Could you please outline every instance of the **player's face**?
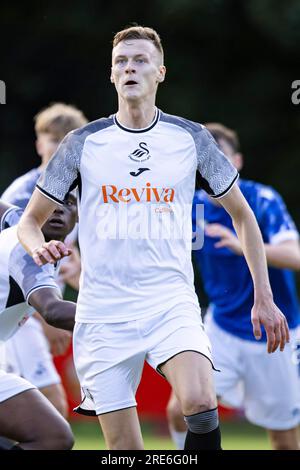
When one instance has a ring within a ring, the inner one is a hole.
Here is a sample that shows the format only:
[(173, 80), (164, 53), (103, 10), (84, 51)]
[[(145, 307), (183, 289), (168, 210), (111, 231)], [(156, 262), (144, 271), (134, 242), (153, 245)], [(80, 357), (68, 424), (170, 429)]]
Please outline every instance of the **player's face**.
[(76, 199), (71, 193), (65, 201), (63, 206), (58, 206), (50, 217), (44, 225), (42, 229), (46, 240), (52, 240), (50, 239), (60, 240), (64, 240), (65, 238), (73, 229), (77, 219), (77, 204)]
[(165, 74), (165, 68), (162, 64), (162, 56), (151, 41), (147, 40), (138, 39), (134, 40), (128, 40), (122, 41), (113, 49), (112, 56), (111, 80), (115, 86), (120, 99), (127, 101), (138, 101), (150, 98), (155, 99), (158, 84), (164, 80)]
[(39, 133), (37, 137), (36, 144), (37, 151), (40, 156), (42, 157), (45, 162), (49, 161), (52, 156), (56, 151), (58, 147), (60, 142), (56, 137), (49, 133)]

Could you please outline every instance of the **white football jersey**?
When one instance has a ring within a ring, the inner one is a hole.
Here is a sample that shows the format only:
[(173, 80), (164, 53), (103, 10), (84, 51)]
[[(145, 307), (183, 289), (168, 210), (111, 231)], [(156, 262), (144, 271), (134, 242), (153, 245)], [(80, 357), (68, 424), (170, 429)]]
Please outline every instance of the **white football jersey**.
[[(30, 295), (38, 289), (47, 287), (59, 289), (54, 279), (55, 269), (53, 265), (45, 265), (39, 268), (27, 253), (19, 242), (17, 236), (17, 226), (15, 225), (0, 232), (0, 256), (1, 260), (0, 269), (0, 341), (5, 341), (10, 338), (35, 310), (30, 305)], [(3, 216), (1, 223), (4, 225), (12, 221), (16, 222), (20, 215), (19, 209), (13, 208)]]
[(36, 187), (47, 197), (61, 204), (69, 190), (79, 186), (79, 241), (82, 259), (82, 270), (76, 317), (78, 322), (116, 322), (127, 321), (166, 311), (181, 302), (190, 302), (199, 305), (194, 289), (191, 256), (191, 209), (195, 186), (195, 170), (199, 170), (203, 188), (213, 197), (221, 197), (229, 191), (238, 177), (237, 171), (228, 161), (204, 126), (157, 110), (155, 118), (149, 127), (142, 129), (129, 129), (120, 124), (115, 116), (100, 119), (68, 134), (49, 163)]

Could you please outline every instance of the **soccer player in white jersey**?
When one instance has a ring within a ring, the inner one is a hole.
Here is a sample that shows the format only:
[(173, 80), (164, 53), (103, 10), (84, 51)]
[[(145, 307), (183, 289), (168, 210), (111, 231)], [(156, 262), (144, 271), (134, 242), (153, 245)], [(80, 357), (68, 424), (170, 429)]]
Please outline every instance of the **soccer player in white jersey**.
[(262, 323), (267, 330), (269, 352), (284, 348), (289, 335), (285, 317), (274, 304), (269, 283), (261, 235), (252, 212), (235, 184), (239, 174), (219, 149), (207, 130), (199, 124), (161, 112), (155, 105), (157, 86), (164, 81), (166, 71), (163, 61), (163, 51), (159, 36), (153, 29), (136, 26), (117, 32), (113, 41), (111, 79), (117, 90), (119, 107), (115, 115), (95, 121), (67, 136), (49, 163), (20, 221), (18, 232), (20, 241), (38, 265), (52, 263), (68, 254), (66, 248), (54, 241), (45, 242), (40, 228), (57, 203), (61, 203), (68, 191), (77, 184), (79, 188), (79, 238), (82, 260), (82, 269), (74, 335), (74, 358), (83, 393), (80, 410), (89, 409), (98, 415), (108, 449), (143, 449), (143, 443), (136, 408), (135, 394), (145, 360), (169, 381), (177, 396), (188, 427), (185, 449), (221, 449), (216, 397), (214, 389), (210, 345), (201, 322), (198, 301), (194, 290), (191, 260), (191, 208), (197, 167), (207, 192), (218, 199), (233, 218), (253, 277), (256, 295), (252, 315), (255, 337), (260, 339)]
[[(21, 331), (32, 314), (37, 310), (51, 325), (73, 331), (76, 305), (72, 302), (63, 301), (60, 294), (60, 290), (55, 280), (55, 267), (51, 265), (38, 267), (19, 243), (16, 232), (16, 223), (20, 217), (21, 210), (14, 206), (9, 206), (0, 200), (0, 225), (3, 230), (0, 234), (0, 255), (1, 259), (0, 274), (0, 435), (18, 442), (12, 449), (55, 449), (60, 450), (71, 449), (73, 444), (73, 437), (68, 424), (49, 401), (36, 389), (35, 385), (24, 379), (13, 374), (5, 372), (6, 353), (5, 349), (6, 341)], [(63, 207), (56, 209), (43, 227), (43, 231), (47, 239), (55, 237), (64, 240), (65, 236), (73, 229), (76, 219), (76, 200), (73, 195), (69, 195)], [(0, 449), (9, 448), (9, 442), (4, 445), (1, 438)]]
[[(68, 406), (65, 392), (59, 375), (53, 362), (53, 356), (63, 355), (71, 343), (71, 333), (49, 326), (37, 313), (27, 321), (25, 326), (12, 338), (7, 343), (7, 370), (25, 378), (38, 387), (41, 392), (51, 401), (65, 418), (68, 414)], [(50, 105), (40, 111), (35, 117), (36, 150), (41, 160), (41, 164), (15, 180), (4, 192), (1, 197), (3, 201), (17, 206), (24, 209), (30, 198), (37, 182), (48, 162), (60, 143), (67, 133), (86, 124), (87, 120), (82, 111), (71, 105), (58, 102)], [(66, 257), (66, 263), (61, 263), (64, 277), (68, 281), (70, 269), (73, 265)], [(73, 246), (72, 258), (76, 256), (77, 247)], [(69, 234), (68, 241), (74, 241), (74, 239)]]

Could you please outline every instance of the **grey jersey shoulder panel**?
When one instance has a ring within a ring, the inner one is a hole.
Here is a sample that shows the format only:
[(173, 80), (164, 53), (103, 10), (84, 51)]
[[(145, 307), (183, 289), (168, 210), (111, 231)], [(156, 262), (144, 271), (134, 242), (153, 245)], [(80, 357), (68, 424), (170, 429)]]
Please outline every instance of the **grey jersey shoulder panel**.
[(197, 166), (200, 173), (200, 183), (204, 190), (210, 195), (215, 198), (220, 197), (228, 191), (234, 183), (238, 176), (238, 172), (221, 151), (213, 137), (207, 129), (203, 125), (183, 118), (162, 113), (160, 120), (180, 127), (189, 133), (193, 138), (195, 145), (197, 162)]
[[(44, 287), (54, 287), (59, 289), (54, 279), (55, 269), (53, 265), (47, 264), (40, 267), (35, 264), (31, 256), (26, 252), (22, 246), (18, 243), (12, 250), (10, 254), (8, 268), (9, 274), (19, 286), (22, 291), (24, 298), (26, 301), (33, 290)], [(10, 305), (14, 305), (13, 301)]]
[(37, 187), (40, 191), (50, 198), (59, 203), (63, 202), (67, 194), (78, 185), (80, 178), (80, 166), (83, 148), (86, 138), (92, 134), (100, 131), (114, 124), (113, 116), (109, 118), (102, 118), (92, 122), (80, 128), (70, 132), (63, 140), (55, 153), (49, 162), (45, 171), (42, 175), (38, 182)]

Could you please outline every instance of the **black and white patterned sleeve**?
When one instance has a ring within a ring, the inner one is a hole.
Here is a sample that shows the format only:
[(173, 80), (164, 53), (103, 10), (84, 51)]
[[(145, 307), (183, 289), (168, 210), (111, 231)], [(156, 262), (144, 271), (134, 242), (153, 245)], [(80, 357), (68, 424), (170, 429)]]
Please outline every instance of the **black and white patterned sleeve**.
[(80, 166), (80, 161), (84, 142), (81, 136), (76, 134), (76, 131), (71, 131), (63, 140), (55, 153), (49, 162), (44, 172), (38, 181), (36, 188), (47, 197), (57, 203), (62, 204), (68, 193), (78, 185)]
[(202, 125), (198, 132), (194, 136), (197, 154), (197, 165), (200, 175), (200, 183), (203, 189), (213, 198), (221, 198), (227, 194), (237, 180), (239, 175), (235, 167), (232, 165), (219, 148), (216, 142), (207, 129)]
[(30, 295), (37, 290), (43, 288), (56, 288), (59, 292), (60, 290), (55, 280), (54, 275), (55, 273), (53, 265), (47, 264), (40, 267), (36, 265), (30, 255), (28, 255), (21, 245), (17, 244), (11, 253), (9, 261), (9, 274), (16, 282), (22, 291), (25, 300), (30, 306)]

